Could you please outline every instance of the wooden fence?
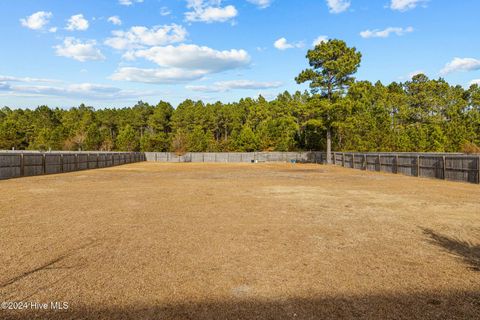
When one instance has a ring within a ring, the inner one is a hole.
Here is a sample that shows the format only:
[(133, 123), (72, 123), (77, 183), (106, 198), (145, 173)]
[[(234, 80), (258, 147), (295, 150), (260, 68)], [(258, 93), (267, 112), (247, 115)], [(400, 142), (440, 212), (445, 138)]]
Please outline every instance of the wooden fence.
[(318, 152), (313, 151), (309, 152), (226, 152), (210, 153), (206, 152), (194, 153), (186, 153), (182, 155), (178, 155), (174, 153), (166, 152), (150, 152), (145, 153), (147, 161), (158, 162), (171, 162), (180, 163), (185, 162), (204, 163), (240, 163), (263, 162), (287, 162), (310, 163), (324, 163), (326, 159), (324, 152)]
[(145, 155), (142, 153), (115, 153), (93, 152), (10, 152), (0, 152), (0, 179), (4, 179), (47, 174), (63, 173), (82, 170), (109, 167), (136, 162), (145, 161)]
[(480, 155), (446, 154), (414, 153), (346, 153), (334, 152), (332, 156), (332, 161), (334, 165), (339, 165), (348, 168), (352, 168), (364, 170), (377, 171), (399, 174), (418, 177), (425, 177), (473, 183), (480, 183)]
[[(285, 162), (326, 163), (326, 154), (322, 152), (261, 152), (239, 153), (187, 153), (183, 155), (177, 155), (173, 153), (126, 153), (96, 152), (22, 152), (0, 151), (0, 179), (46, 174), (70, 172), (74, 171), (107, 167), (142, 161), (163, 162), (215, 162), (219, 163), (260, 162)], [(419, 177), (425, 177), (480, 184), (480, 155), (417, 153), (369, 153), (333, 152), (332, 157), (332, 163), (347, 168), (384, 172)]]

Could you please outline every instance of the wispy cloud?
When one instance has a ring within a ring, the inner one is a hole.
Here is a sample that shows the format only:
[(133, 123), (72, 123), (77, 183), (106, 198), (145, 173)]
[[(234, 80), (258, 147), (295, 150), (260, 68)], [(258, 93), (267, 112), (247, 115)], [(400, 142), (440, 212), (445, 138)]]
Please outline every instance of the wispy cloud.
[(145, 1), (143, 0), (118, 0), (119, 4), (125, 6), (130, 6), (134, 4), (135, 3), (142, 3)]
[(390, 36), (391, 34), (395, 34), (398, 36), (402, 36), (408, 33), (414, 32), (414, 28), (412, 27), (403, 28), (399, 27), (389, 27), (387, 28), (382, 30), (378, 29), (371, 30), (367, 30), (360, 32), (360, 36), (363, 38), (386, 38)]
[(163, 16), (167, 16), (171, 14), (172, 13), (170, 9), (169, 8), (164, 6), (164, 8), (163, 6), (160, 10), (160, 15)]
[(273, 2), (273, 0), (246, 0), (249, 2), (256, 5), (257, 6), (262, 9), (269, 7)]
[(238, 13), (237, 9), (232, 5), (222, 6), (222, 0), (187, 0), (187, 8), (191, 10), (185, 13), (185, 17), (187, 21), (192, 22), (204, 22), (208, 23), (217, 22), (224, 22), (229, 21), (236, 17)]
[(321, 35), (319, 36), (313, 41), (312, 46), (316, 46), (324, 42), (327, 42), (329, 38), (327, 38), (329, 37), (325, 35)]
[(393, 10), (404, 12), (415, 8), (419, 5), (423, 4), (424, 5), (429, 1), (427, 0), (391, 0), (390, 7)]
[(231, 80), (229, 81), (224, 81), (216, 82), (212, 85), (207, 85), (187, 86), (186, 88), (190, 90), (208, 93), (217, 92), (227, 92), (233, 90), (239, 89), (244, 90), (253, 90), (266, 89), (279, 88), (284, 84), (281, 82), (261, 82), (249, 80)]
[(451, 61), (445, 65), (445, 66), (440, 72), (441, 75), (446, 75), (454, 72), (463, 71), (473, 71), (480, 70), (480, 61), (479, 59), (471, 58), (460, 58), (456, 57)]
[[(10, 95), (21, 96), (45, 96), (71, 98), (76, 98), (100, 100), (138, 99), (145, 96), (150, 96), (156, 94), (154, 91), (145, 91), (127, 90), (107, 85), (91, 83), (79, 83), (59, 85), (60, 81), (45, 79), (40, 79), (25, 77), (0, 76), (0, 92), (4, 92)], [(54, 82), (59, 82), (55, 85), (42, 85), (28, 84), (32, 82)]]
[(283, 51), (289, 49), (296, 48), (300, 48), (304, 47), (304, 43), (303, 42), (289, 43), (286, 38), (282, 37), (283, 38), (280, 38), (274, 42), (274, 47), (279, 50)]
[(341, 13), (349, 9), (351, 5), (351, 2), (348, 0), (326, 0), (327, 5), (329, 9), (329, 12), (332, 13), (336, 14)]
[(156, 26), (149, 28), (143, 26), (135, 26), (126, 31), (117, 30), (112, 32), (113, 37), (108, 38), (105, 42), (105, 44), (116, 49), (121, 50), (139, 48), (146, 46), (156, 46), (176, 43), (184, 41), (187, 35), (187, 32), (185, 28), (176, 24)]
[(0, 75), (0, 82), (17, 82), (36, 83), (55, 83), (62, 82), (59, 80), (42, 78), (22, 77), (18, 77), (10, 76)]
[(119, 16), (112, 16), (108, 18), (107, 21), (113, 24), (113, 25), (117, 25), (118, 26), (122, 25), (122, 21)]

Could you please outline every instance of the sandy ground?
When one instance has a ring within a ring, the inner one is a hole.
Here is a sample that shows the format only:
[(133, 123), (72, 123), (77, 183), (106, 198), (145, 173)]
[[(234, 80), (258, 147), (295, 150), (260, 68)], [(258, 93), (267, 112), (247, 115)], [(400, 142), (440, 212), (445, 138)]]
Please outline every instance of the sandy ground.
[[(64, 174), (0, 181), (0, 302), (25, 302), (25, 305), (3, 304), (0, 319), (350, 319), (480, 319), (480, 186), (313, 165), (271, 164), (174, 164), (138, 163), (119, 167)], [(51, 302), (68, 303), (68, 310), (32, 310)], [(7, 310), (24, 306), (23, 310)]]

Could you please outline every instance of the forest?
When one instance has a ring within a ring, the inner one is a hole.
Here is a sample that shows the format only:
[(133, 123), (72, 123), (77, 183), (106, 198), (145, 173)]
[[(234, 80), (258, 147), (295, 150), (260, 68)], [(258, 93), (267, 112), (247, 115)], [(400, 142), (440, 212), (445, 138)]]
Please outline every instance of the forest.
[(451, 85), (443, 79), (430, 79), (424, 74), (415, 75), (411, 80), (402, 83), (396, 82), (386, 85), (380, 82), (356, 81), (352, 76), (360, 65), (361, 54), (340, 40), (329, 40), (308, 51), (307, 58), (312, 68), (302, 71), (296, 79), (297, 83), (310, 82), (310, 91), (290, 93), (285, 91), (269, 102), (264, 97), (246, 98), (234, 103), (205, 103), (201, 101), (185, 100), (175, 108), (169, 102), (161, 101), (155, 106), (141, 101), (132, 107), (97, 109), (83, 104), (69, 109), (40, 106), (35, 109), (11, 109), (6, 107), (0, 108), (0, 149), (33, 150), (45, 150), (154, 151), (193, 152), (329, 150), (344, 151), (373, 152), (480, 152), (480, 87), (475, 84), (466, 89), (459, 85)]
[(38, 150), (167, 151), (185, 152), (216, 151), (270, 151), (325, 150), (325, 114), (334, 109), (332, 122), (333, 132), (333, 149), (339, 151), (380, 151), (453, 152), (466, 151), (480, 144), (480, 87), (474, 84), (467, 90), (459, 86), (451, 86), (442, 79), (432, 80), (423, 75), (417, 75), (409, 82), (384, 85), (379, 82), (373, 84), (366, 81), (355, 82), (344, 96), (333, 104), (321, 97), (307, 92), (283, 93), (270, 102), (260, 96), (256, 99), (246, 98), (234, 103), (209, 103), (187, 100), (174, 109), (171, 104), (162, 101), (155, 105), (139, 102), (133, 107), (117, 109), (96, 109), (83, 105), (68, 110), (41, 106), (34, 109), (20, 109), (12, 110), (7, 107), (0, 109), (0, 149)]

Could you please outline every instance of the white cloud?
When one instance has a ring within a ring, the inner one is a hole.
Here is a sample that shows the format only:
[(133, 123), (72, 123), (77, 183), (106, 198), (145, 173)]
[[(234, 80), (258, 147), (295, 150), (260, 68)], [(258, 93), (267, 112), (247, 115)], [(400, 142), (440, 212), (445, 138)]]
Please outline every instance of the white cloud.
[(289, 43), (286, 38), (282, 37), (274, 42), (274, 47), (278, 49), (279, 50), (285, 50), (293, 48), (301, 48), (305, 45), (304, 44), (303, 42), (292, 43)]
[(109, 22), (113, 24), (118, 26), (122, 25), (122, 22), (120, 18), (118, 17), (120, 16), (112, 16), (108, 18), (108, 22)]
[(24, 78), (0, 76), (0, 79), (4, 79), (0, 83), (0, 90), (16, 96), (52, 96), (76, 98), (89, 98), (97, 100), (103, 100), (136, 99), (141, 98), (147, 95), (151, 95), (154, 93), (147, 91), (141, 92), (130, 90), (126, 90), (107, 85), (90, 83), (67, 84), (61, 85), (48, 85), (14, 84), (9, 82), (50, 82), (42, 80), (49, 80), (47, 79)]
[(34, 30), (42, 30), (49, 22), (53, 15), (51, 12), (39, 11), (25, 18), (19, 20), (24, 27)]
[(0, 82), (23, 82), (32, 83), (36, 82), (45, 83), (51, 83), (60, 82), (59, 80), (40, 78), (22, 77), (18, 77), (10, 76), (0, 75)]
[(313, 42), (312, 45), (315, 46), (316, 46), (322, 43), (323, 42), (327, 42), (329, 40), (328, 36), (324, 35), (322, 35), (318, 36)]
[(187, 31), (181, 26), (174, 24), (170, 25), (156, 26), (149, 28), (142, 26), (135, 26), (126, 31), (113, 31), (112, 33), (113, 37), (109, 38), (105, 41), (105, 44), (119, 50), (139, 48), (146, 46), (157, 46), (181, 42), (184, 41), (187, 35)]
[(233, 49), (232, 50), (220, 51), (203, 46), (191, 45), (182, 44), (178, 46), (153, 47), (148, 49), (127, 52), (124, 57), (128, 60), (133, 60), (138, 58), (142, 58), (157, 64), (161, 67), (148, 69), (129, 67), (125, 67), (118, 70), (110, 77), (114, 80), (120, 80), (150, 83), (175, 83), (200, 79), (209, 74), (218, 73), (229, 70), (247, 67), (250, 63), (250, 57), (246, 51)]
[(11, 85), (5, 82), (0, 82), (0, 92), (3, 91), (10, 91), (11, 89)]
[(249, 2), (256, 5), (261, 9), (269, 7), (272, 4), (273, 0), (246, 0)]
[(200, 46), (192, 44), (182, 44), (178, 46), (153, 47), (148, 49), (135, 51), (128, 54), (129, 58), (142, 58), (154, 62), (159, 66), (195, 70), (204, 70), (210, 73), (219, 72), (248, 66), (250, 63), (250, 55), (244, 50), (237, 50), (235, 49), (222, 51), (218, 51), (205, 46)]
[(416, 8), (419, 4), (424, 3), (425, 3), (429, 0), (391, 0), (390, 7), (393, 10), (395, 10), (403, 12), (412, 9)]
[(187, 0), (187, 8), (192, 10), (185, 13), (186, 20), (192, 22), (204, 22), (208, 23), (217, 22), (225, 22), (230, 20), (234, 18), (238, 15), (238, 11), (233, 5), (221, 6), (222, 0)]
[(116, 71), (110, 78), (116, 81), (127, 81), (145, 83), (170, 84), (195, 80), (201, 79), (203, 77), (208, 73), (204, 70), (190, 70), (178, 68), (167, 68), (147, 69), (131, 67), (123, 67)]
[(269, 89), (281, 87), (284, 84), (280, 82), (260, 82), (248, 80), (231, 80), (229, 81), (223, 81), (217, 82), (209, 86), (205, 85), (193, 86), (187, 86), (186, 88), (190, 90), (208, 93), (215, 92), (226, 92), (231, 90), (240, 89), (248, 90)]
[(364, 38), (386, 38), (390, 36), (390, 34), (395, 34), (399, 36), (401, 36), (414, 31), (413, 27), (402, 28), (398, 27), (389, 27), (383, 30), (376, 29), (372, 30), (367, 30), (360, 32), (360, 36)]
[(420, 74), (424, 74), (426, 73), (422, 70), (419, 70), (411, 72), (408, 76), (410, 80), (411, 79), (415, 76)]
[(58, 45), (54, 47), (58, 56), (61, 56), (74, 59), (81, 62), (89, 61), (104, 60), (105, 58), (104, 56), (98, 48), (96, 48), (96, 41), (92, 40), (91, 41), (83, 42), (72, 37), (68, 37), (64, 39), (63, 45)]
[(70, 18), (67, 25), (66, 30), (73, 31), (77, 30), (80, 31), (84, 31), (88, 29), (89, 27), (89, 21), (84, 18), (83, 14), (78, 14), (70, 17)]
[(143, 3), (144, 0), (120, 0), (118, 1), (120, 5), (129, 6), (133, 5), (135, 3)]
[(480, 86), (480, 79), (475, 79), (471, 81), (469, 85), (471, 86), (472, 85), (476, 84)]
[(163, 16), (167, 16), (171, 14), (172, 13), (170, 9), (169, 8), (164, 6), (164, 8), (163, 6), (160, 10), (160, 15)]
[(451, 62), (447, 63), (443, 69), (440, 72), (441, 75), (446, 75), (454, 72), (461, 71), (473, 71), (480, 70), (480, 60), (472, 58), (461, 58), (455, 57)]
[(337, 14), (345, 11), (350, 7), (351, 3), (349, 0), (326, 0), (327, 4), (327, 5), (329, 8), (329, 12)]
[(52, 33), (56, 33), (58, 29), (57, 27), (52, 27), (50, 28), (49, 28), (48, 32)]

